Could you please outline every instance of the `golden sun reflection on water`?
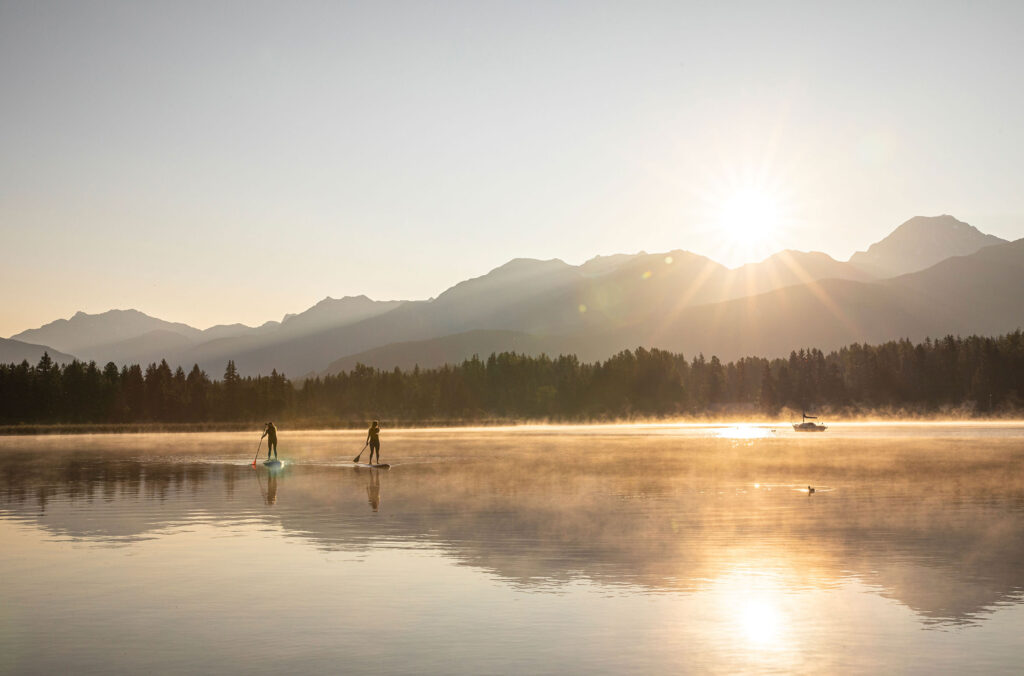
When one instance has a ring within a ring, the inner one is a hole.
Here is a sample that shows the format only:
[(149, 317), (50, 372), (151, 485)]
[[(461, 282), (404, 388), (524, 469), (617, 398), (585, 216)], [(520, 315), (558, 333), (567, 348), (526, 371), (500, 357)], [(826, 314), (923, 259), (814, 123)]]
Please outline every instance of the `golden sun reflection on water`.
[(774, 429), (755, 425), (740, 424), (726, 427), (720, 429), (715, 433), (719, 438), (740, 440), (770, 438), (774, 436)]
[(804, 619), (799, 617), (791, 617), (791, 613), (799, 612), (786, 597), (787, 579), (795, 575), (800, 576), (798, 571), (777, 569), (782, 562), (770, 562), (756, 557), (752, 560), (744, 557), (744, 561), (717, 579), (713, 586), (717, 588), (716, 596), (721, 600), (720, 625), (729, 636), (732, 651), (742, 659), (764, 666), (769, 662), (786, 661), (788, 655), (799, 651), (799, 632), (793, 631), (793, 625)]
[(747, 644), (759, 649), (780, 650), (784, 648), (784, 617), (780, 610), (767, 599), (757, 598), (748, 601), (739, 607), (737, 622), (741, 635), (746, 639)]

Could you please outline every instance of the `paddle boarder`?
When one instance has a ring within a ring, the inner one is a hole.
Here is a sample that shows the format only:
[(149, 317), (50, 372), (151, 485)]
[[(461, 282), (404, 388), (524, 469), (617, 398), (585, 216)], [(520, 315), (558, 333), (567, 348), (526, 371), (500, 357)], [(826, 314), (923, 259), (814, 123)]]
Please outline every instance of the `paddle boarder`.
[(277, 429), (273, 422), (266, 422), (265, 430), (261, 438), (266, 437), (268, 438), (268, 453), (267, 458), (270, 459), (271, 455), (271, 449), (273, 449), (273, 453), (275, 460), (277, 457)]
[(370, 448), (370, 453), (369, 464), (374, 465), (374, 452), (376, 452), (378, 465), (380, 461), (380, 457), (379, 453), (380, 449), (379, 431), (380, 433), (379, 421), (374, 420), (368, 430), (367, 443)]

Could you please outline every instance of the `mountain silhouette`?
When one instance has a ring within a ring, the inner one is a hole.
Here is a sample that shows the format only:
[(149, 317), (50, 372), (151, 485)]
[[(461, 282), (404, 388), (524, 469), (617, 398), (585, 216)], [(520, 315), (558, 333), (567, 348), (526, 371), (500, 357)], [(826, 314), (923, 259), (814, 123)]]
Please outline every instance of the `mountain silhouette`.
[(783, 287), (825, 279), (841, 279), (857, 281), (871, 281), (875, 276), (847, 262), (840, 262), (821, 252), (804, 252), (792, 250), (785, 250), (757, 263), (748, 264), (731, 271), (729, 286), (730, 290), (723, 295), (723, 299), (743, 297)]
[(104, 346), (132, 339), (157, 330), (174, 333), (192, 339), (198, 338), (202, 332), (186, 324), (169, 322), (149, 316), (137, 310), (113, 310), (93, 315), (79, 311), (69, 319), (58, 319), (39, 328), (24, 331), (12, 337), (17, 340), (53, 345), (57, 349), (75, 354), (80, 357), (101, 360), (94, 355), (102, 353)]
[(852, 265), (876, 277), (890, 277), (922, 270), (951, 257), (971, 254), (984, 247), (1007, 242), (1000, 238), (983, 233), (976, 228), (949, 215), (932, 217), (916, 216), (903, 223), (884, 239), (871, 245), (866, 251), (858, 251), (848, 260)]
[(229, 359), (234, 360), (241, 374), (269, 373), (276, 368), (277, 372), (298, 375), (308, 372), (316, 367), (302, 368), (307, 364), (325, 364), (339, 355), (328, 348), (325, 358), (321, 337), (349, 326), (399, 310), (405, 305), (406, 301), (374, 301), (363, 295), (338, 299), (327, 298), (302, 313), (288, 316), (278, 325), (256, 329), (242, 335), (201, 342), (172, 355), (169, 360), (187, 364), (196, 363), (211, 373), (218, 373)]
[(594, 257), (578, 267), (559, 260), (515, 259), (480, 276), (457, 284), (427, 301), (374, 301), (364, 296), (327, 298), (305, 311), (259, 327), (217, 326), (204, 331), (154, 318), (134, 310), (88, 315), (81, 313), (14, 336), (99, 362), (144, 363), (165, 358), (172, 364), (197, 364), (216, 376), (230, 358), (244, 376), (276, 371), (294, 377), (349, 368), (359, 362), (384, 368), (438, 365), (496, 351), (573, 353), (586, 360), (604, 359), (619, 350), (641, 346), (717, 355), (724, 360), (746, 355), (777, 356), (804, 345), (827, 349), (858, 341), (880, 342), (898, 337), (921, 338), (949, 333), (998, 333), (1019, 327), (1022, 256), (1018, 243), (1007, 243), (946, 215), (934, 218), (916, 217), (899, 226), (891, 235), (843, 263), (821, 252), (782, 251), (758, 262), (730, 269), (706, 257), (682, 250)]
[(350, 370), (359, 364), (389, 369), (397, 367), (407, 371), (417, 366), (428, 368), (458, 363), (475, 354), (485, 356), (492, 353), (511, 352), (534, 354), (558, 352), (564, 346), (564, 342), (555, 337), (536, 336), (522, 332), (495, 330), (475, 330), (432, 339), (394, 343), (337, 359), (328, 365), (322, 373), (334, 375)]
[(33, 344), (17, 340), (0, 338), (0, 363), (20, 363), (26, 360), (33, 365), (37, 364), (44, 353), (48, 353), (52, 360), (56, 363), (69, 363), (75, 359), (73, 355), (66, 354), (46, 345)]
[(731, 270), (705, 257), (681, 250), (660, 253), (624, 255), (573, 267), (561, 261), (515, 260), (481, 277), (461, 283), (431, 301), (410, 302), (388, 314), (307, 338), (284, 353), (243, 354), (236, 362), (242, 370), (265, 370), (273, 360), (295, 360), (287, 367), (293, 375), (354, 365), (358, 360), (381, 367), (431, 365), (510, 348), (530, 353), (560, 351), (595, 358), (607, 357), (612, 350), (644, 344), (642, 335), (632, 333), (636, 327), (673, 318), (687, 308), (742, 297), (798, 282), (830, 277), (861, 280), (869, 278), (863, 271), (819, 253), (785, 251), (760, 262)]
[(348, 296), (340, 299), (326, 298), (302, 313), (286, 316), (276, 332), (265, 332), (268, 334), (295, 335), (318, 331), (353, 322), (381, 314), (401, 305), (403, 301), (374, 301), (364, 295)]
[(380, 368), (420, 366), (430, 367), (509, 349), (532, 354), (572, 353), (587, 361), (600, 360), (626, 348), (653, 347), (694, 355), (701, 352), (728, 360), (749, 355), (782, 356), (799, 347), (812, 346), (828, 350), (856, 342), (876, 343), (903, 337), (919, 340), (954, 333), (998, 334), (1020, 328), (1024, 314), (1024, 240), (985, 248), (971, 256), (955, 257), (922, 271), (891, 279), (870, 282), (841, 279), (822, 279), (725, 301), (687, 305), (641, 313), (622, 323), (607, 322), (566, 332), (545, 334), (487, 332), (463, 333), (426, 340), (397, 343), (362, 351), (337, 359), (324, 372), (335, 373), (360, 363)]
[(359, 296), (339, 299), (327, 298), (302, 313), (287, 316), (282, 322), (270, 321), (258, 327), (250, 327), (242, 324), (218, 325), (202, 330), (183, 324), (164, 321), (135, 310), (114, 310), (94, 315), (78, 312), (70, 319), (60, 319), (36, 329), (25, 331), (13, 337), (20, 340), (28, 339), (55, 344), (83, 359), (119, 363), (147, 363), (166, 358), (169, 362), (186, 364), (199, 361), (216, 372), (234, 353), (263, 346), (271, 346), (311, 332), (315, 332), (357, 321), (389, 310), (400, 305), (400, 301), (378, 302)]

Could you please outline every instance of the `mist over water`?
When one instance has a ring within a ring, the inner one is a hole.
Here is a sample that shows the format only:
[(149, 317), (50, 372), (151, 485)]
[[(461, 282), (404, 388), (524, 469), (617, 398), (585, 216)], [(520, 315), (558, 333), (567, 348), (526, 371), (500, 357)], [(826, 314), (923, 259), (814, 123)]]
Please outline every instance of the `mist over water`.
[(10, 583), (0, 589), (0, 673), (278, 673), (289, 670), (461, 673), (675, 671), (701, 673), (837, 671), (922, 673), (1013, 672), (1019, 663), (1024, 620), (1024, 425), (834, 425), (825, 434), (799, 435), (787, 427), (745, 425), (544, 427), (540, 428), (383, 431), (382, 461), (393, 464), (389, 471), (352, 467), (363, 433), (280, 433), (282, 471), (250, 466), (259, 434), (224, 433), (0, 438), (6, 471), (0, 476), (0, 562)]

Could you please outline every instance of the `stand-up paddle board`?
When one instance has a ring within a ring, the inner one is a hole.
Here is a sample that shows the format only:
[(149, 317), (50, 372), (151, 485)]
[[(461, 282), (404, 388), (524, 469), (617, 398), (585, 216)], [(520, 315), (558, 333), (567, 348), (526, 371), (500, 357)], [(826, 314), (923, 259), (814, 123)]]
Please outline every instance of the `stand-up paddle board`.
[(280, 460), (276, 459), (266, 460), (262, 464), (270, 469), (275, 469), (279, 468), (283, 466), (283, 464)]
[(384, 469), (388, 469), (392, 466), (386, 463), (380, 464), (354, 463), (355, 467), (363, 468)]

